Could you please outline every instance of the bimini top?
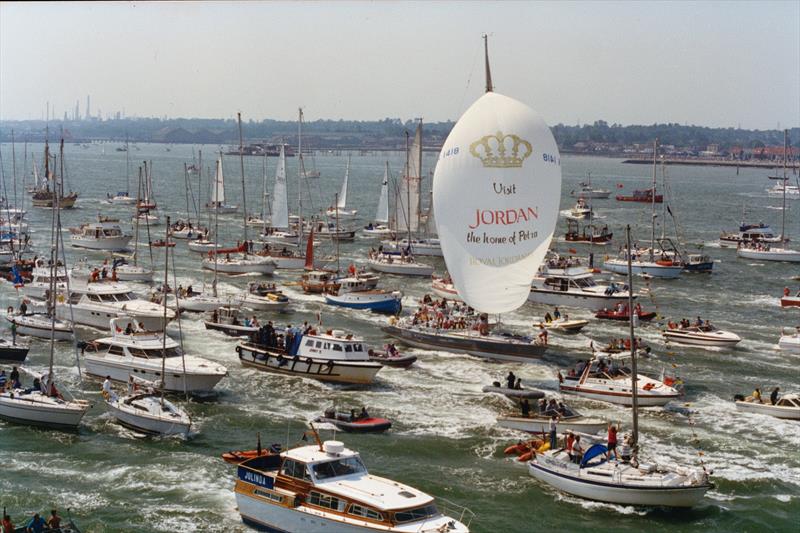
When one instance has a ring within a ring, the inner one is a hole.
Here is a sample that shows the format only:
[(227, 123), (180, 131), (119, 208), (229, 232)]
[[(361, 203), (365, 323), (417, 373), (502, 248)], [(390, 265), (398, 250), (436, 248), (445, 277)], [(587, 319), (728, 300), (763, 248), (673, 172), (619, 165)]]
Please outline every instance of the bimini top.
[(607, 454), (608, 450), (606, 446), (602, 444), (594, 444), (585, 452), (581, 461), (580, 466), (582, 468), (586, 467), (590, 461), (596, 457)]

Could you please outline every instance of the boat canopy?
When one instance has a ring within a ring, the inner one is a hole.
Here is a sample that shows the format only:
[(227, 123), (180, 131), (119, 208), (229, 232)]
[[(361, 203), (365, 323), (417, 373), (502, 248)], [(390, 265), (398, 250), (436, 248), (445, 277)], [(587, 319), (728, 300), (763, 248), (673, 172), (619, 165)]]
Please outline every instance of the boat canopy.
[(609, 451), (606, 446), (602, 444), (594, 444), (585, 452), (580, 464), (580, 467), (583, 468), (588, 465), (589, 461), (599, 456), (604, 455)]

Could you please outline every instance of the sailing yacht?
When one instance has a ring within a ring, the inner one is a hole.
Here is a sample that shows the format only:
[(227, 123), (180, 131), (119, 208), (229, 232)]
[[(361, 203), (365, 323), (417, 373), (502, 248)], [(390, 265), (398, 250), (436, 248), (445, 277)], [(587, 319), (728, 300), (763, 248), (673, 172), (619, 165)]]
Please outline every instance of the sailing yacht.
[[(33, 377), (33, 387), (25, 388), (14, 384), (8, 389), (0, 391), (0, 418), (19, 423), (41, 426), (51, 429), (77, 429), (83, 417), (91, 406), (87, 401), (65, 397), (68, 391), (57, 388), (54, 367), (55, 335), (50, 334), (49, 368), (46, 374), (33, 373), (23, 369)], [(51, 287), (48, 293), (50, 310), (55, 306), (56, 295), (55, 284), (56, 275), (55, 270), (59, 257), (58, 250), (63, 248), (63, 238), (61, 234), (61, 226), (59, 197), (55, 195), (53, 199), (52, 234), (52, 244), (49, 258)], [(50, 313), (52, 332), (56, 322), (55, 313)]]
[(136, 198), (130, 196), (129, 192), (130, 192), (129, 180), (130, 163), (128, 142), (126, 139), (126, 144), (124, 148), (126, 155), (126, 187), (124, 191), (119, 191), (113, 196), (108, 196), (108, 202), (112, 204), (120, 205), (133, 204), (137, 202)]
[(136, 209), (131, 221), (133, 224), (142, 223), (148, 226), (156, 226), (161, 224), (161, 220), (155, 211), (157, 207), (153, 194), (152, 175), (152, 163), (149, 168), (146, 161), (144, 164), (144, 175), (143, 180), (140, 169), (139, 191), (137, 197)]
[(344, 179), (342, 184), (341, 191), (338, 196), (337, 205), (329, 207), (325, 213), (329, 216), (352, 217), (357, 214), (357, 210), (351, 209), (347, 209), (348, 183), (349, 179), (351, 160), (351, 156), (348, 154), (347, 164)]
[[(620, 274), (627, 274), (629, 259), (632, 266), (633, 273), (637, 275), (657, 278), (670, 279), (679, 278), (685, 267), (678, 258), (663, 251), (656, 250), (655, 227), (656, 214), (655, 209), (656, 198), (652, 196), (651, 201), (652, 219), (651, 228), (652, 234), (650, 248), (645, 251), (628, 247), (622, 249), (617, 257), (606, 259), (603, 265), (603, 269)], [(653, 151), (652, 190), (656, 189), (656, 180), (658, 145), (657, 139), (653, 144)]]
[(212, 189), (211, 200), (205, 205), (208, 210), (223, 214), (236, 213), (238, 210), (238, 206), (227, 204), (225, 202), (225, 196), (224, 177), (222, 163), (222, 156), (220, 153), (220, 157), (217, 160), (215, 178), (215, 183)]
[[(407, 149), (405, 171), (395, 198), (395, 231), (397, 238), (381, 241), (384, 250), (388, 252), (399, 252), (403, 251), (412, 256), (442, 256), (441, 245), (439, 239), (433, 236), (423, 237), (418, 234), (422, 229), (420, 192), (422, 176), (422, 120), (419, 121), (411, 148)], [(435, 226), (432, 219), (432, 199), (431, 202), (430, 223), (426, 224), (426, 228), (431, 234), (435, 234)], [(405, 237), (399, 238), (406, 233)]]
[[(630, 456), (625, 455), (621, 447), (615, 450), (613, 461), (606, 446), (598, 443), (591, 446), (582, 454), (574, 454), (561, 447), (535, 453), (529, 464), (529, 471), (532, 476), (563, 492), (591, 500), (627, 505), (670, 507), (691, 507), (697, 504), (713, 486), (705, 469), (683, 466), (640, 462), (638, 412), (640, 401), (639, 386), (631, 390), (633, 421), (633, 433), (625, 444), (632, 448)], [(641, 383), (642, 379), (637, 372), (633, 317), (630, 321), (631, 363), (630, 383)], [(632, 285), (632, 259), (628, 261), (628, 283)], [(628, 245), (630, 246), (630, 225), (626, 229)], [(628, 306), (633, 305), (631, 298)]]
[(387, 236), (393, 236), (394, 232), (386, 225), (389, 223), (389, 192), (388, 188), (389, 178), (389, 164), (386, 160), (384, 176), (381, 183), (380, 196), (374, 221), (369, 224), (363, 229), (363, 233), (369, 236), (376, 236), (380, 237)]
[[(782, 192), (783, 203), (782, 204), (782, 221), (780, 238), (780, 242), (776, 247), (770, 244), (754, 242), (744, 242), (740, 243), (737, 249), (737, 256), (746, 259), (769, 261), (800, 263), (800, 250), (789, 249), (784, 247), (783, 243), (787, 241), (786, 236), (786, 201), (788, 192), (786, 187), (784, 186)], [(784, 185), (787, 183), (787, 168), (788, 130), (784, 130), (784, 147), (783, 180)]]
[(65, 196), (64, 191), (64, 183), (65, 179), (64, 164), (64, 142), (61, 138), (59, 155), (60, 171), (60, 176), (57, 178), (54, 171), (50, 171), (50, 161), (49, 144), (45, 141), (45, 153), (44, 157), (45, 169), (45, 174), (43, 178), (43, 182), (39, 188), (34, 191), (32, 198), (32, 205), (36, 207), (53, 208), (56, 204), (61, 209), (68, 209), (73, 208), (78, 196), (77, 193), (71, 192)]

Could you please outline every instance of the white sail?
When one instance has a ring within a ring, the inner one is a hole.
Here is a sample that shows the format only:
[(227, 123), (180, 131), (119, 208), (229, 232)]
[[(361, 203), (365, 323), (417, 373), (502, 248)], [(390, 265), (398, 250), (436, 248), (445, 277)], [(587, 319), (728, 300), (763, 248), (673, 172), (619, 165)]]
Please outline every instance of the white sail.
[(350, 155), (348, 155), (346, 170), (340, 193), (338, 197), (338, 201), (337, 205), (338, 209), (345, 209), (347, 200), (348, 184), (350, 168)]
[(222, 164), (222, 158), (217, 158), (215, 181), (212, 185), (211, 196), (211, 204), (219, 203), (221, 205), (225, 203), (224, 178)]
[(432, 237), (437, 235), (436, 225), (434, 211), (433, 193), (431, 190), (431, 195), (430, 204), (427, 213), (425, 224), (425, 230), (426, 234)]
[(274, 228), (289, 228), (289, 223), (287, 189), (285, 149), (283, 145), (281, 145), (279, 158), (276, 173), (276, 180), (273, 192), (272, 209), (271, 226)]
[(449, 135), (441, 150), (433, 181), (433, 202), (443, 255), (459, 296), (472, 307), (485, 313), (504, 313), (520, 307), (527, 299), (533, 277), (544, 258), (553, 234), (558, 213), (561, 183), (560, 155), (552, 133), (542, 119), (529, 107), (511, 98), (488, 91), (464, 113)]
[(407, 163), (404, 169), (404, 174), (400, 180), (395, 206), (396, 229), (399, 233), (406, 232), (416, 232), (419, 228), (420, 180), (422, 149), (422, 126), (420, 122), (417, 127), (413, 143), (409, 148), (407, 156)]
[(388, 196), (388, 189), (389, 167), (388, 160), (385, 166), (385, 173), (382, 182), (380, 195), (375, 220), (377, 222), (384, 223), (388, 223), (389, 219)]

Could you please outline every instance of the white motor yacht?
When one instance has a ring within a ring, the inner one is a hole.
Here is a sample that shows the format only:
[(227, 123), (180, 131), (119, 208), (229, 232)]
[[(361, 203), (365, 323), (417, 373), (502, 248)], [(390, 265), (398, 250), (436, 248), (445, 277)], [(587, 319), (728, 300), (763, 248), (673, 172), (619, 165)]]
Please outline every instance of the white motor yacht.
[(740, 226), (738, 232), (723, 232), (719, 238), (719, 243), (721, 247), (737, 247), (742, 243), (782, 243), (782, 237), (775, 235), (770, 226), (763, 223), (755, 224), (747, 224), (743, 222)]
[[(633, 402), (631, 370), (624, 364), (629, 355), (617, 354), (613, 355), (597, 352), (587, 365), (584, 361), (578, 363), (574, 372), (566, 376), (560, 376), (560, 392), (626, 406), (631, 406)], [(677, 399), (681, 396), (680, 392), (668, 383), (675, 383), (665, 377), (665, 381), (638, 374), (638, 400), (640, 406), (662, 406), (673, 400)]]
[(528, 300), (537, 303), (552, 306), (576, 307), (597, 311), (607, 308), (612, 308), (619, 303), (628, 302), (628, 291), (627, 286), (622, 286), (615, 283), (605, 284), (598, 284), (595, 280), (592, 271), (588, 268), (583, 266), (576, 260), (556, 257), (550, 260), (540, 268), (538, 275), (533, 279)]
[(290, 302), (289, 298), (281, 291), (276, 288), (275, 284), (269, 284), (257, 282), (249, 282), (247, 291), (241, 294), (239, 301), (243, 307), (255, 310), (266, 310), (283, 311), (289, 306)]
[(332, 382), (356, 384), (371, 384), (382, 365), (369, 360), (367, 348), (362, 339), (338, 330), (329, 330), (323, 333), (312, 330), (307, 334), (298, 333), (291, 340), (289, 346), (285, 345), (287, 339), (282, 339), (275, 345), (247, 342), (240, 343), (236, 349), (242, 365), (270, 372)]
[(260, 455), (239, 464), (235, 491), (237, 508), (245, 524), (270, 531), (329, 531), (339, 533), (363, 533), (372, 532), (395, 533), (468, 533), (468, 523), (473, 514), (468, 510), (463, 508), (458, 518), (445, 515), (438, 509), (433, 497), (410, 486), (370, 474), (358, 454), (336, 441), (318, 442), (317, 444), (293, 448), (283, 452)]
[(225, 246), (223, 244), (219, 244), (205, 238), (200, 239), (195, 239), (189, 240), (187, 246), (189, 250), (195, 252), (204, 254), (210, 252), (208, 251), (217, 250), (222, 248)]
[(98, 216), (98, 222), (83, 224), (76, 228), (70, 228), (71, 238), (70, 242), (73, 247), (84, 248), (96, 250), (116, 251), (125, 250), (131, 238), (131, 235), (124, 234), (119, 225), (119, 220), (102, 216)]
[[(164, 333), (143, 330), (127, 317), (110, 320), (112, 336), (97, 339), (87, 343), (83, 349), (84, 368), (88, 374), (102, 378), (109, 376), (114, 381), (127, 383), (131, 375), (139, 379), (158, 383), (161, 382), (162, 362), (165, 369), (163, 389), (168, 392), (185, 393), (202, 393), (212, 391), (219, 381), (227, 375), (227, 369), (223, 366), (200, 357), (189, 355), (184, 355), (178, 342), (168, 337), (164, 340)], [(166, 339), (166, 355), (163, 349)]]
[(576, 203), (565, 215), (567, 219), (575, 221), (580, 220), (584, 220), (589, 219), (592, 215), (592, 211), (583, 198), (579, 197)]
[(776, 403), (755, 401), (751, 398), (743, 398), (737, 395), (735, 402), (737, 410), (745, 412), (768, 415), (777, 418), (795, 420), (800, 420), (800, 395), (796, 394), (786, 394), (778, 398)]
[(798, 326), (794, 332), (787, 332), (786, 328), (782, 330), (782, 333), (778, 343), (780, 349), (789, 353), (800, 354), (800, 326)]
[[(118, 317), (127, 316), (142, 324), (144, 329), (151, 331), (159, 331), (164, 329), (164, 311), (159, 305), (136, 296), (128, 285), (120, 282), (108, 281), (95, 281), (73, 272), (71, 276), (70, 294), (66, 297), (61, 292), (56, 303), (56, 317), (61, 320), (69, 320), (81, 324), (105, 330), (108, 326), (109, 320)], [(175, 318), (175, 311), (167, 310), (167, 323)]]
[[(50, 290), (51, 278), (51, 269), (43, 259), (38, 259), (32, 270), (32, 280), (24, 285), (20, 291), (24, 296), (40, 300), (46, 299), (46, 293)], [(67, 275), (67, 271), (65, 266), (59, 262), (59, 264), (55, 272), (56, 291), (60, 291), (66, 289)]]
[[(659, 258), (658, 254), (647, 254), (640, 250), (635, 250), (631, 258), (631, 268), (634, 275), (657, 278), (670, 279), (679, 278), (684, 269), (683, 265), (678, 261), (669, 258), (665, 256)], [(628, 268), (627, 251), (623, 250), (618, 257), (606, 259), (603, 264), (603, 268), (608, 271), (620, 274), (626, 275)]]
[(742, 338), (734, 333), (718, 329), (707, 323), (705, 325), (697, 326), (667, 328), (663, 333), (664, 338), (668, 341), (684, 345), (699, 346), (724, 347), (729, 347), (734, 346), (740, 342)]
[(785, 182), (778, 182), (773, 187), (766, 189), (768, 196), (774, 198), (783, 198), (785, 194), (786, 199), (790, 199), (795, 200), (800, 199), (800, 188), (796, 185)]

